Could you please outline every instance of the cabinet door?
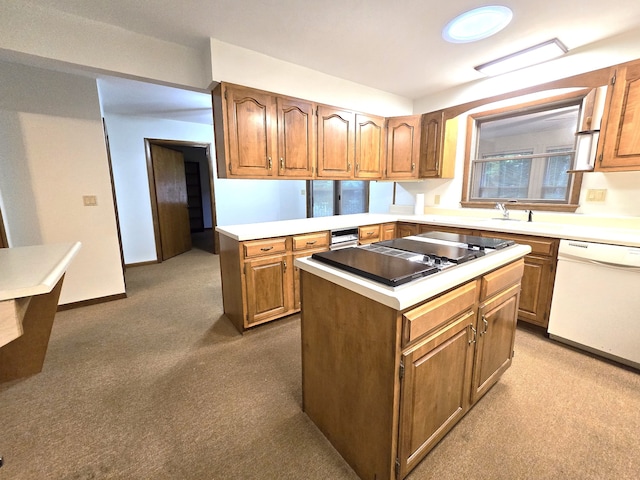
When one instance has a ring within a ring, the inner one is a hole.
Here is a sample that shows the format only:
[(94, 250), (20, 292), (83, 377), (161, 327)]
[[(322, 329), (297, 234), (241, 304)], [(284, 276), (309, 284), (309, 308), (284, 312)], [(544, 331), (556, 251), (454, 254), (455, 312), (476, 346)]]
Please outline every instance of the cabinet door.
[(277, 97), (278, 167), (277, 171), (279, 176), (292, 177), (302, 177), (311, 178), (313, 173), (313, 167), (315, 163), (315, 127), (313, 111), (315, 104), (301, 100)]
[(420, 232), (420, 228), (418, 224), (405, 223), (399, 222), (397, 228), (397, 238), (401, 238), (409, 236), (416, 235)]
[(384, 241), (385, 240), (391, 240), (396, 238), (396, 224), (395, 222), (393, 223), (388, 223), (382, 224), (381, 229), (381, 233), (380, 240)]
[(461, 418), (469, 408), (469, 404), (473, 357), (473, 336), (472, 329), (475, 323), (475, 313), (469, 310), (454, 321), (402, 355), (402, 363), (404, 371), (401, 387), (398, 457), (400, 468), (398, 478), (403, 478)]
[(412, 115), (414, 116), (394, 117), (388, 119), (387, 128), (387, 153), (386, 178), (418, 178), (420, 154), (420, 115)]
[(247, 326), (264, 322), (282, 315), (291, 310), (291, 301), (293, 287), (291, 259), (288, 255), (252, 260), (245, 263), (246, 298), (247, 302)]
[(355, 143), (355, 113), (326, 106), (318, 106), (318, 134), (317, 159), (318, 167), (317, 176), (323, 178), (353, 178), (353, 171)]
[(423, 115), (422, 121), (421, 152), (421, 170), (420, 175), (426, 177), (436, 177), (440, 176), (440, 162), (442, 142), (443, 116), (443, 111)]
[(380, 240), (381, 225), (377, 225), (359, 226), (359, 244), (366, 244), (376, 242)]
[(385, 136), (384, 126), (386, 118), (366, 115), (357, 114), (355, 121), (356, 132), (355, 135), (355, 167), (354, 178), (382, 178), (383, 161), (385, 152), (384, 146)]
[(555, 269), (556, 261), (552, 259), (530, 255), (526, 255), (524, 264), (525, 266), (522, 281), (522, 288), (519, 305), (518, 317), (522, 320), (546, 328), (548, 325), (548, 321), (555, 276)]
[(640, 63), (617, 68), (611, 83), (607, 95), (605, 113), (602, 120), (600, 144), (598, 150), (596, 170), (601, 171), (611, 171), (640, 170)]
[(231, 176), (265, 177), (272, 176), (274, 155), (276, 144), (276, 131), (275, 98), (269, 94), (238, 87), (225, 87), (228, 145), (227, 167)]
[(496, 383), (502, 373), (510, 366), (514, 347), (520, 284), (518, 283), (480, 305), (477, 332), (477, 341), (476, 354), (473, 377), (472, 403), (474, 403), (485, 394), (492, 385)]

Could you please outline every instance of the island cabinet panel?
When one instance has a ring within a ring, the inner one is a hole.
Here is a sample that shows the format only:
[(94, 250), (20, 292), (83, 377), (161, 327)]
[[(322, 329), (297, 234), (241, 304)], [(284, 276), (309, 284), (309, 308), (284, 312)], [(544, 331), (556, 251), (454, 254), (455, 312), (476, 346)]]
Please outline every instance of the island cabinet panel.
[(303, 308), (301, 318), (303, 409), (361, 479), (403, 479), (467, 412), (510, 365), (513, 351), (521, 275), (525, 267), (521, 258), (401, 311), (391, 308), (365, 296), (303, 270), (301, 275)]
[(377, 179), (382, 178), (385, 154), (385, 142), (386, 138), (385, 127), (385, 118), (370, 115), (356, 114), (355, 125), (356, 129), (355, 138), (355, 167), (354, 178), (365, 179)]
[(616, 68), (609, 85), (603, 118), (595, 168), (596, 171), (623, 171), (640, 170), (640, 62), (635, 62)]
[(278, 141), (278, 176), (285, 177), (294, 177), (311, 178), (313, 174), (313, 168), (315, 164), (316, 145), (315, 140), (315, 127), (314, 104), (306, 101), (281, 97), (277, 97)]
[(355, 113), (337, 108), (320, 105), (317, 110), (317, 137), (318, 141), (317, 160), (317, 177), (322, 178), (352, 178), (355, 150)]

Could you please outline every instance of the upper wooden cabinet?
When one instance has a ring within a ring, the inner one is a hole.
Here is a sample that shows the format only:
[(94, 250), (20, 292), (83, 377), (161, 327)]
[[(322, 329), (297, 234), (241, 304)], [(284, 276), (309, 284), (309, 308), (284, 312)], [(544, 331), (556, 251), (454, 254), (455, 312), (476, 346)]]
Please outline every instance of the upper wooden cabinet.
[(382, 178), (385, 155), (385, 142), (386, 138), (385, 129), (386, 118), (369, 115), (356, 114), (355, 125), (356, 129), (355, 136), (355, 165), (354, 178), (365, 179), (378, 179)]
[(619, 171), (640, 170), (640, 61), (615, 68), (609, 87), (605, 104), (605, 110), (602, 121), (601, 134), (595, 167), (595, 171)]
[(405, 179), (418, 178), (420, 155), (420, 139), (421, 135), (420, 131), (421, 115), (413, 115), (411, 116), (393, 117), (387, 119), (387, 153), (385, 177), (391, 179)]
[(422, 115), (422, 124), (420, 168), (420, 178), (453, 178), (454, 174), (455, 160), (455, 155), (458, 131), (457, 126), (457, 119), (444, 120), (444, 110)]
[(217, 164), (219, 178), (301, 177), (308, 178), (312, 177), (315, 160), (315, 140), (314, 103), (272, 94), (253, 89), (223, 83), (217, 86), (212, 93)]
[(317, 177), (322, 178), (351, 178), (353, 174), (355, 147), (355, 116), (354, 112), (328, 106), (320, 105), (317, 109)]
[(315, 156), (316, 152), (314, 104), (306, 101), (284, 97), (277, 97), (278, 166), (277, 171), (278, 176), (310, 178), (313, 174), (313, 168), (315, 164)]

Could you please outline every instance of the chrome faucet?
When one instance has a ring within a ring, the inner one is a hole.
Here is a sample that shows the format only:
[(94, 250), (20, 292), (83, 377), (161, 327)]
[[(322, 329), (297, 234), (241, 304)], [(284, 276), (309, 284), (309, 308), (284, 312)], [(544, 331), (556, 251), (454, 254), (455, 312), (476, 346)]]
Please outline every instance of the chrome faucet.
[(504, 203), (501, 203), (497, 202), (495, 208), (499, 210), (502, 214), (503, 219), (509, 219), (509, 212)]

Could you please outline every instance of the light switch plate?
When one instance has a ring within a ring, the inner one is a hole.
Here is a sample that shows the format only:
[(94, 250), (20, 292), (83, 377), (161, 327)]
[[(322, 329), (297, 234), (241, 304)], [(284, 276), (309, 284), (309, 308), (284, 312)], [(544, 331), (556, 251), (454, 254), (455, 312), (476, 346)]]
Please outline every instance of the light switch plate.
[(94, 195), (83, 195), (83, 202), (84, 206), (97, 206), (97, 197)]

